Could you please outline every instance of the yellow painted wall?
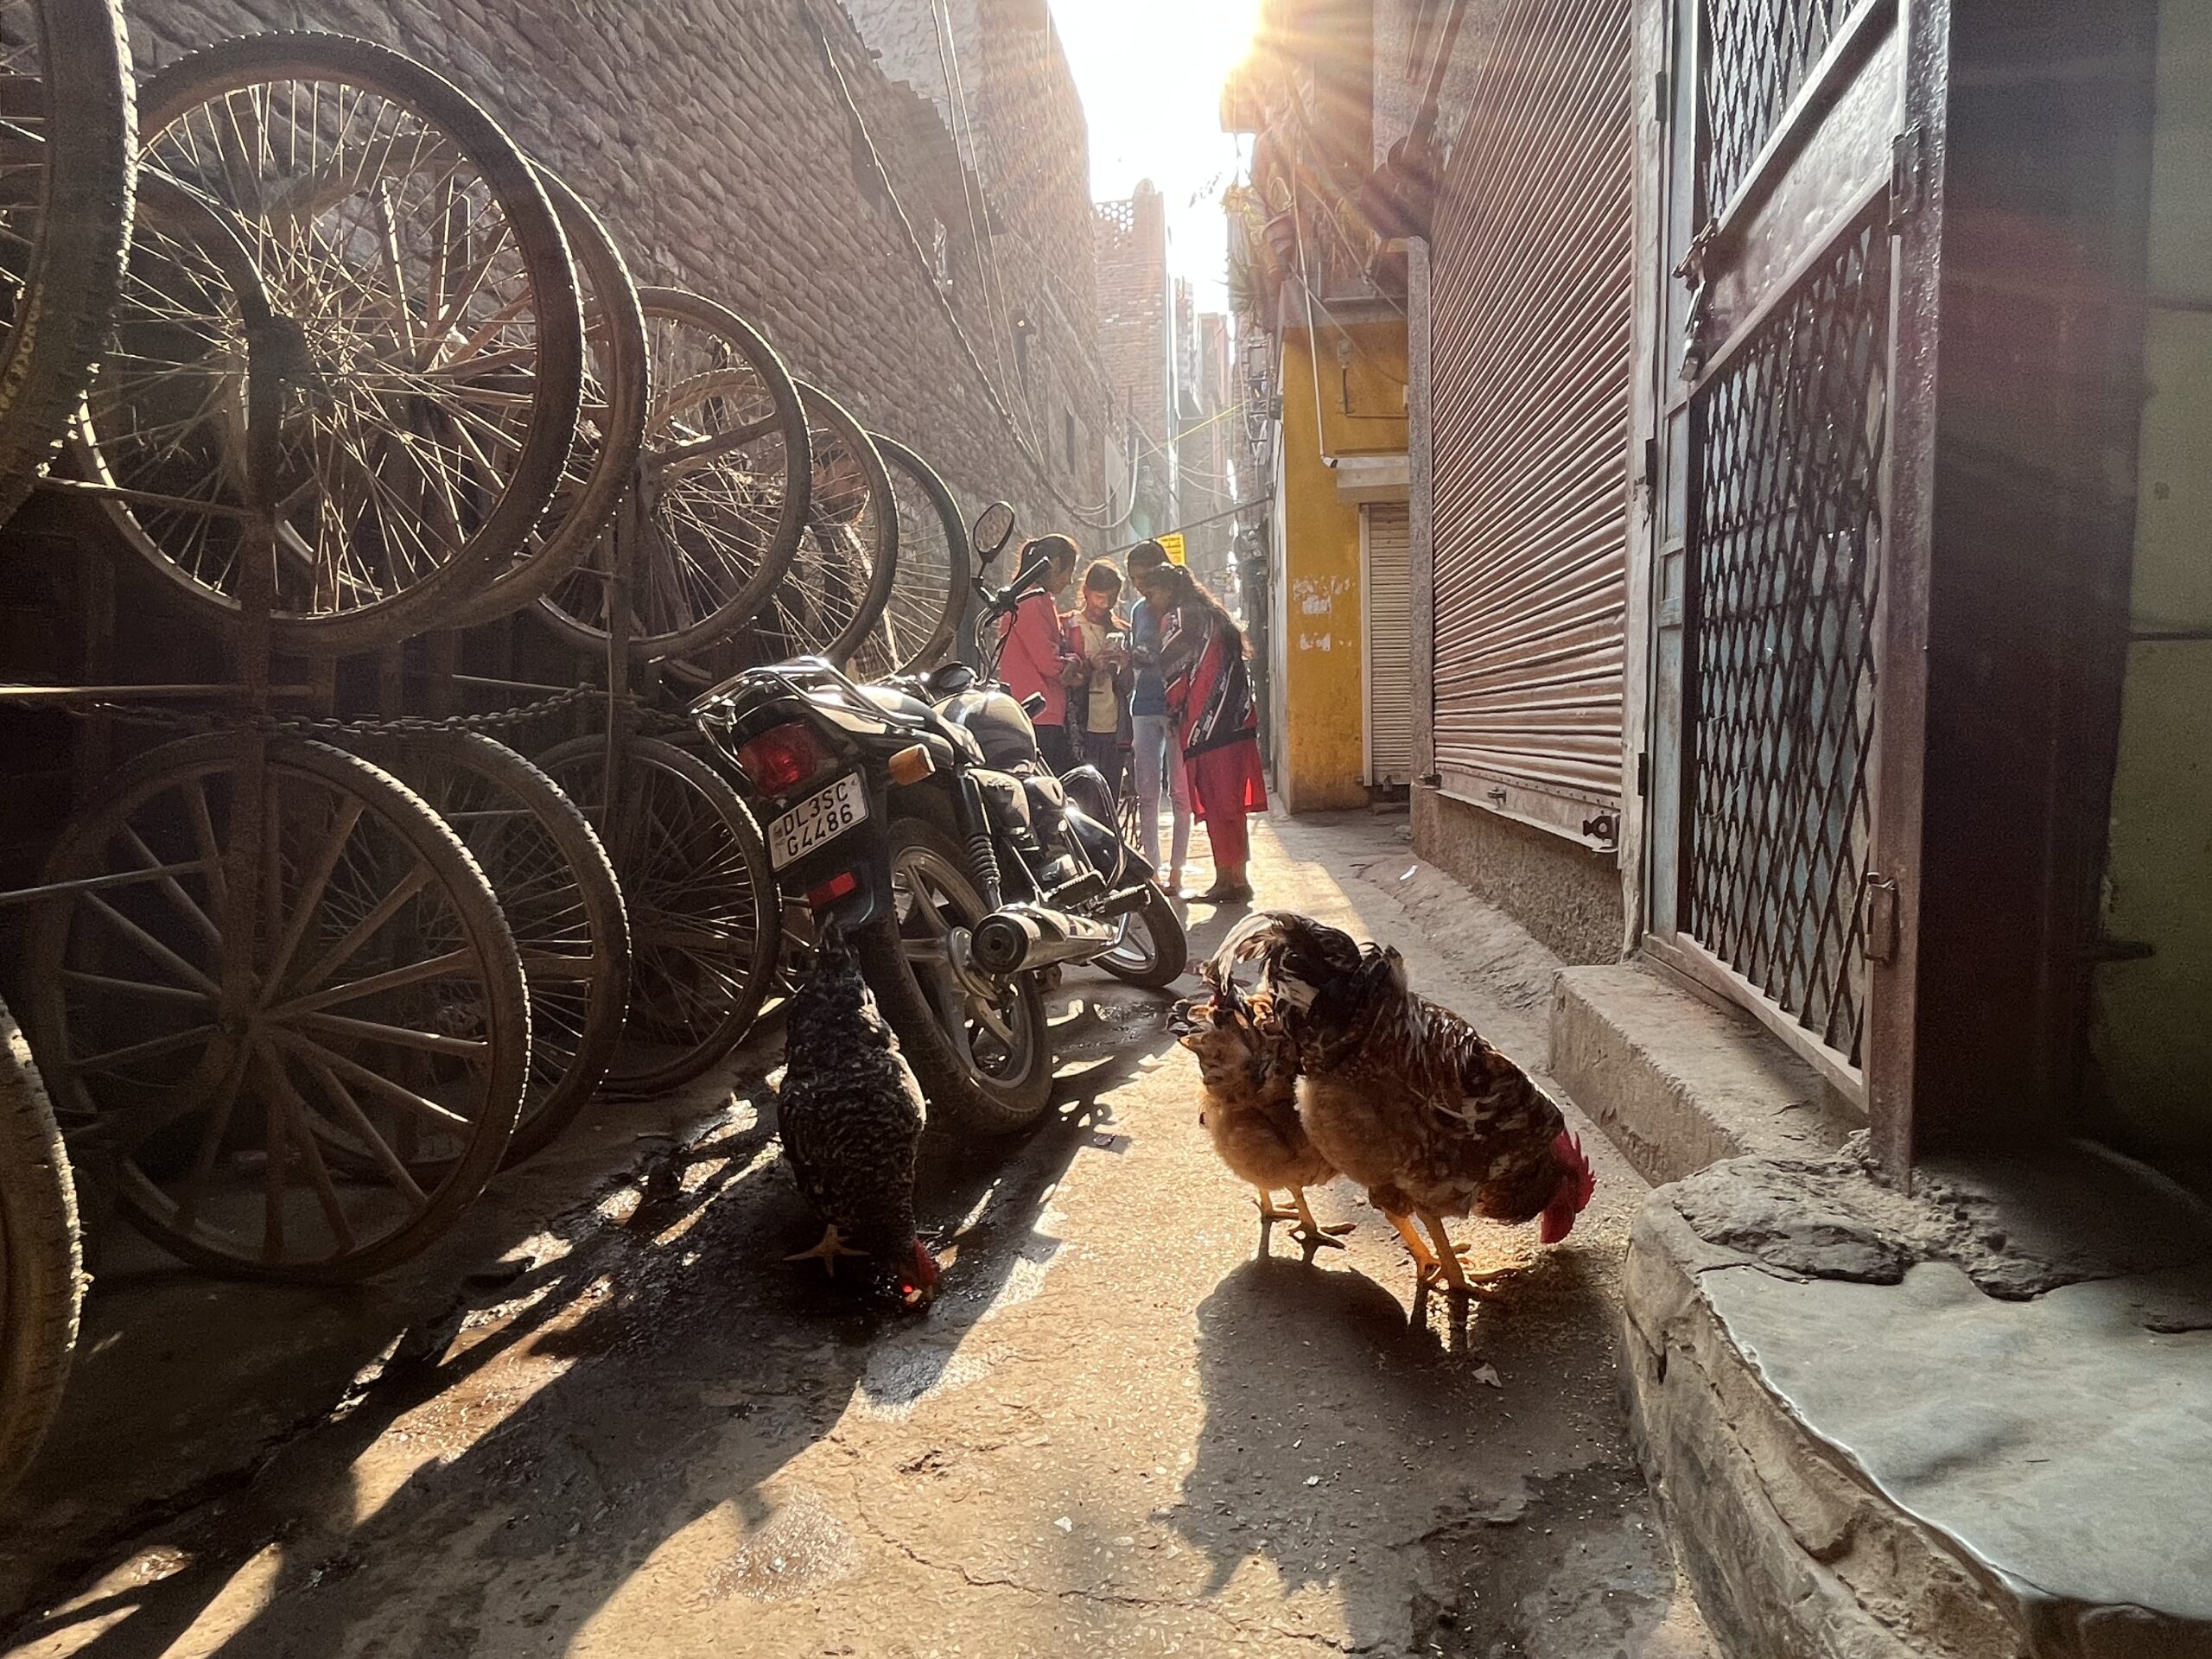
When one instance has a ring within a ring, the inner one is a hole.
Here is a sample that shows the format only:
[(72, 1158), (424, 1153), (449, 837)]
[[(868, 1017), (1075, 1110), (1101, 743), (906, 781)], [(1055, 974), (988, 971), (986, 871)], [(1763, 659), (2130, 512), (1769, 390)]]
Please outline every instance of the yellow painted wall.
[(1324, 322), (1319, 330), (1318, 366), (1313, 334), (1287, 329), (1282, 339), (1282, 567), (1276, 586), (1281, 680), (1276, 690), (1279, 780), (1293, 812), (1364, 806), (1363, 650), (1359, 508), (1338, 499), (1338, 475), (1326, 458), (1351, 454), (1402, 454), (1407, 447), (1405, 332), (1402, 323), (1352, 324), (1340, 330)]
[[(2167, 1144), (2212, 1148), (2212, 317), (2199, 310), (2153, 308), (2145, 346), (2150, 389), (2142, 426), (2133, 608), (2135, 632), (2196, 637), (2139, 640), (2130, 652), (2106, 883), (2105, 926), (2110, 937), (2149, 944), (2150, 957), (2098, 968), (2093, 1045), (2115, 1106), (2151, 1136)], [(2158, 113), (2153, 167), (2152, 289), (2158, 294), (2212, 302), (2212, 213), (2202, 184), (2212, 164), (2212, 4), (2206, 0), (2168, 0), (2161, 6)]]

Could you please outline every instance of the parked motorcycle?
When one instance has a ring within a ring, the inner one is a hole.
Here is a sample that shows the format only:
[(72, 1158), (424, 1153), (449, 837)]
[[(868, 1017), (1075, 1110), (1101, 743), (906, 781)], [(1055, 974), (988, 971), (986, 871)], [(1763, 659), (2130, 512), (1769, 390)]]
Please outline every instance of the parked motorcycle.
[(1042, 762), (1028, 709), (995, 680), (998, 621), (1045, 581), (1044, 561), (1033, 561), (996, 593), (982, 579), (1014, 534), (1013, 510), (1001, 502), (986, 510), (973, 526), (980, 670), (959, 662), (861, 686), (819, 658), (741, 671), (698, 700), (690, 711), (713, 752), (759, 803), (772, 865), (787, 899), (802, 896), (817, 918), (836, 914), (939, 1119), (969, 1134), (1006, 1134), (1028, 1126), (1046, 1107), (1053, 1069), (1044, 993), (1065, 964), (1093, 963), (1131, 983), (1162, 988), (1185, 969), (1188, 947), (1179, 919), (1149, 866), (1118, 834), (1106, 780), (1090, 767), (1058, 779)]

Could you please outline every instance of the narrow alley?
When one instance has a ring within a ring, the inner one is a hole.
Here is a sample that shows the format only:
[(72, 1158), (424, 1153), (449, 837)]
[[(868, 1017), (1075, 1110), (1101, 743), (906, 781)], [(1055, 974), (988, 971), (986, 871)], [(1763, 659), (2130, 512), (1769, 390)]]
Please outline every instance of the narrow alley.
[[(1599, 1198), (1564, 1248), (1536, 1251), (1531, 1231), (1463, 1224), (1484, 1263), (1521, 1265), (1455, 1335), (1440, 1299), (1410, 1326), (1411, 1263), (1382, 1218), (1340, 1189), (1317, 1195), (1329, 1219), (1357, 1222), (1347, 1251), (1306, 1268), (1281, 1233), (1262, 1261), (1250, 1194), (1218, 1166), (1196, 1122), (1196, 1066), (1163, 1031), (1164, 1002), (1084, 973), (1065, 985), (1058, 1117), (1006, 1161), (939, 1148), (922, 1182), (925, 1226), (947, 1247), (947, 1294), (925, 1317), (880, 1323), (787, 1255), (810, 1235), (762, 1109), (781, 1034), (764, 1030), (742, 1054), (734, 1099), (709, 1088), (661, 1124), (603, 1105), (550, 1171), (535, 1166), (400, 1285), (359, 1293), (311, 1332), (277, 1317), (301, 1293), (190, 1280), (156, 1262), (105, 1271), (58, 1442), (0, 1533), (0, 1586), (26, 1614), (5, 1649), (16, 1656), (678, 1655), (1020, 1656), (1342, 1652), (1539, 1659), (1706, 1659), (1710, 1651), (1637, 1471), (1615, 1395), (1619, 1258), (1643, 1185), (1595, 1135)], [(1405, 849), (1402, 817), (1262, 824), (1255, 878), (1265, 897), (1398, 945), (1418, 980), (1517, 1052), (1541, 1053), (1552, 959), (1507, 919), (1464, 906)], [(517, 1239), (499, 1230), (549, 1207), (556, 1190), (570, 1199), (559, 1222)], [(1223, 925), (1194, 906), (1196, 950)]]

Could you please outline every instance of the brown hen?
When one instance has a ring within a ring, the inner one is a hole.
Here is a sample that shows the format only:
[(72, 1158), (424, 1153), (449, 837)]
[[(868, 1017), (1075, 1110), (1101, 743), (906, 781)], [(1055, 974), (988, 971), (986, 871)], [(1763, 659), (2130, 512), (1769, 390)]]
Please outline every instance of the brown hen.
[[(1288, 912), (1258, 912), (1234, 930), (1209, 966), (1224, 979), (1236, 962), (1258, 960), (1275, 1021), (1296, 1046), (1300, 1122), (1318, 1154), (1366, 1190), (1414, 1254), (1421, 1291), (1441, 1282), (1458, 1298), (1490, 1274), (1470, 1274), (1447, 1232), (1444, 1217), (1473, 1216), (1510, 1225), (1541, 1219), (1541, 1243), (1564, 1239), (1594, 1191), (1594, 1175), (1560, 1112), (1527, 1074), (1461, 1018), (1413, 993), (1395, 950), (1359, 945), (1341, 931)], [(1428, 1229), (1433, 1248), (1414, 1225), (1414, 1217)]]
[[(1300, 1242), (1309, 1264), (1320, 1248), (1343, 1248), (1338, 1236), (1351, 1227), (1322, 1227), (1313, 1215), (1304, 1189), (1332, 1179), (1337, 1173), (1316, 1150), (1300, 1122), (1297, 1102), (1298, 1063), (1294, 1043), (1273, 1018), (1272, 998), (1263, 993), (1248, 998), (1231, 979), (1214, 975), (1210, 967), (1201, 971), (1213, 987), (1212, 995), (1178, 1007), (1179, 1041), (1196, 1056), (1205, 1095), (1199, 1119), (1224, 1164), (1258, 1191), (1262, 1253), (1266, 1254), (1274, 1222), (1294, 1219), (1293, 1236)], [(1293, 1209), (1278, 1209), (1274, 1199), (1276, 1191), (1288, 1191)]]

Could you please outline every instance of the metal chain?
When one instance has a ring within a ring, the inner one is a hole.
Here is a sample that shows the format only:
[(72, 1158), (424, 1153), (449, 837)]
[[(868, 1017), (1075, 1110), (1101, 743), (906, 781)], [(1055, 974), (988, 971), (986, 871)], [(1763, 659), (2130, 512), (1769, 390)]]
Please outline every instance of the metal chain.
[(67, 710), (79, 715), (105, 715), (136, 724), (187, 732), (226, 729), (305, 737), (372, 737), (441, 731), (494, 731), (523, 725), (586, 701), (605, 701), (608, 694), (601, 688), (584, 684), (511, 709), (436, 717), (410, 715), (343, 719), (295, 715), (260, 716), (183, 710), (154, 705), (102, 702)]

